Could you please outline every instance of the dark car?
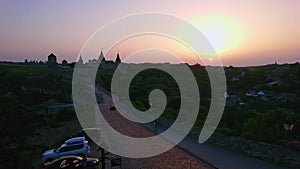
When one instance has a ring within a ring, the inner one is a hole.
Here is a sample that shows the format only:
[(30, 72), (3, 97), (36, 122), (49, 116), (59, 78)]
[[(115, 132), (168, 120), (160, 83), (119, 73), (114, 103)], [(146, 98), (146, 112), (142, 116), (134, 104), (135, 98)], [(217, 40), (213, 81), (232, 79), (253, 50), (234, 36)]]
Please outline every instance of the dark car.
[(94, 168), (97, 166), (99, 166), (99, 159), (97, 158), (85, 158), (78, 156), (64, 156), (44, 164), (44, 169), (77, 169)]
[(116, 108), (114, 104), (111, 104), (109, 107), (110, 110), (116, 110)]

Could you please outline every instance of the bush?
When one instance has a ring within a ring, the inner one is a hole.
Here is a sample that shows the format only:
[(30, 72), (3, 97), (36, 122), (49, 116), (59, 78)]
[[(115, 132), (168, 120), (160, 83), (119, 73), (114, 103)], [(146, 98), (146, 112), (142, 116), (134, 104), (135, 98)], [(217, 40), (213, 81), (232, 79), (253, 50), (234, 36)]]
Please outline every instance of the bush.
[(75, 112), (74, 110), (66, 109), (61, 109), (61, 111), (60, 109), (56, 115), (55, 113), (55, 120), (59, 122), (62, 122), (70, 120), (75, 118), (76, 116)]
[(283, 124), (286, 117), (293, 117), (295, 113), (294, 113), (289, 110), (280, 108), (275, 108), (277, 109), (270, 109), (261, 115), (254, 118), (250, 118), (243, 123), (242, 131), (241, 136), (246, 138), (253, 139), (259, 141), (269, 142), (270, 143), (281, 144), (283, 139), (287, 138), (287, 137), (286, 133), (283, 128)]

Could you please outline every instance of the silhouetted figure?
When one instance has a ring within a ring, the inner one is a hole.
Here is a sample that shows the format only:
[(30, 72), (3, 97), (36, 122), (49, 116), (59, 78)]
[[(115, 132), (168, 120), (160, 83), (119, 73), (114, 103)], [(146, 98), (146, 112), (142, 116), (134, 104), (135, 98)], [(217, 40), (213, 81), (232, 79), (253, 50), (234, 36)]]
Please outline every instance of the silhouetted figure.
[(157, 130), (157, 121), (155, 119), (153, 123), (154, 127), (154, 131), (156, 132)]

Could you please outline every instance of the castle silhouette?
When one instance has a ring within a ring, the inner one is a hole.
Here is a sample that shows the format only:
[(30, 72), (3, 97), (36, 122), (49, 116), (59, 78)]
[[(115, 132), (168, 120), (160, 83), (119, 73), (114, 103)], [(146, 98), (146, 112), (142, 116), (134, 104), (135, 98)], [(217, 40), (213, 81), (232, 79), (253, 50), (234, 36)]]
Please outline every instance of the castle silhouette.
[[(106, 74), (110, 74), (114, 72), (114, 71), (121, 62), (120, 55), (118, 51), (117, 54), (115, 61), (111, 60), (106, 60), (104, 56), (102, 49), (98, 58), (99, 59), (92, 59), (87, 61), (89, 62), (84, 63), (84, 62), (81, 55), (76, 63), (76, 65), (87, 68), (90, 67), (94, 67), (95, 65), (99, 65), (99, 69), (101, 72), (102, 73)], [(62, 65), (59, 65), (57, 62), (57, 57), (55, 54), (51, 53), (48, 57), (48, 59), (47, 63), (49, 68), (56, 68), (64, 66), (68, 65), (67, 64), (66, 60), (63, 60)]]

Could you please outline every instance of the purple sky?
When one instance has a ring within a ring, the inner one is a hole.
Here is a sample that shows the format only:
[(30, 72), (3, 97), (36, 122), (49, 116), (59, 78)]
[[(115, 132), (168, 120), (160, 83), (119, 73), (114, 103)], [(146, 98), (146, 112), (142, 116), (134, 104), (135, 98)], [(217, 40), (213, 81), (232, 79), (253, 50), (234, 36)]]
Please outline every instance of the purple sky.
[[(143, 12), (160, 12), (180, 17), (197, 27), (208, 39), (214, 47), (225, 65), (257, 65), (277, 62), (280, 63), (292, 63), (300, 61), (300, 1), (296, 0), (267, 0), (255, 2), (251, 0), (239, 1), (224, 0), (214, 1), (187, 0), (183, 1), (176, 0), (159, 2), (160, 1), (108, 1), (92, 0), (88, 1), (68, 0), (46, 0), (40, 1), (26, 0), (22, 1), (10, 0), (4, 0), (0, 2), (0, 19), (1, 23), (0, 40), (0, 60), (18, 61), (22, 61), (26, 58), (30, 60), (46, 60), (48, 54), (52, 52), (57, 55), (59, 61), (65, 59), (69, 61), (76, 60), (83, 46), (88, 39), (97, 29), (113, 20), (126, 15)], [(126, 49), (120, 49), (122, 58), (126, 54)], [(110, 59), (114, 59), (115, 56), (106, 56)]]

